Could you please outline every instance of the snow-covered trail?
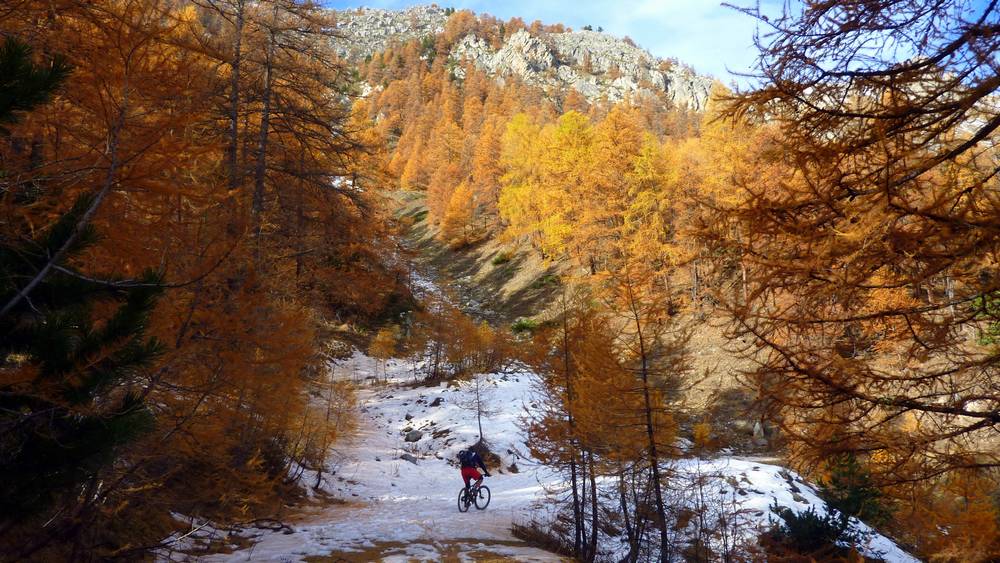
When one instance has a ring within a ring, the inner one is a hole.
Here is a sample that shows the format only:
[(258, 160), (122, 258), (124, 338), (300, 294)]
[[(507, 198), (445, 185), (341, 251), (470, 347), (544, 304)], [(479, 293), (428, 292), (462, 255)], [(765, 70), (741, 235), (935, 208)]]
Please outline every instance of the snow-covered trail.
[[(532, 405), (532, 376), (526, 373), (484, 374), (497, 414), (484, 421), (485, 438), (500, 461), (485, 482), (493, 492), (489, 508), (459, 513), (456, 501), (462, 483), (456, 463), (457, 452), (479, 439), (475, 414), (463, 408), (469, 390), (448, 385), (414, 387), (411, 364), (393, 359), (384, 368), (360, 351), (331, 366), (331, 378), (356, 382), (359, 402), (356, 431), (333, 452), (321, 488), (338, 502), (302, 512), (282, 531), (251, 531), (250, 546), (231, 553), (199, 558), (206, 561), (562, 561), (561, 557), (526, 545), (511, 534), (512, 524), (552, 521), (552, 504), (544, 489), (560, 487), (562, 479), (524, 456), (524, 434), (517, 420)], [(741, 524), (739, 534), (752, 544), (773, 520), (770, 508), (777, 503), (798, 513), (812, 508), (822, 515), (829, 510), (812, 485), (784, 467), (758, 461), (722, 456), (710, 459), (687, 457), (674, 461), (670, 501), (678, 514), (693, 507)], [(867, 556), (895, 563), (917, 562), (887, 538), (856, 521), (851, 526), (863, 538), (858, 548)], [(431, 279), (416, 274), (413, 281), (418, 296), (436, 295), (452, 301)], [(622, 538), (607, 538), (600, 548), (609, 558), (620, 559), (627, 547)], [(681, 542), (691, 534), (694, 518), (685, 526), (671, 529)], [(710, 496), (707, 509), (698, 508), (698, 495)], [(302, 482), (313, 483), (316, 475), (306, 476)], [(692, 484), (706, 482), (703, 489)]]
[[(357, 430), (345, 443), (339, 444), (329, 462), (336, 473), (324, 475), (323, 489), (333, 498), (345, 501), (304, 514), (292, 525), (292, 533), (258, 533), (251, 547), (231, 554), (211, 556), (208, 561), (479, 561), (563, 561), (562, 557), (527, 546), (510, 533), (514, 522), (527, 522), (533, 505), (544, 492), (540, 483), (554, 481), (545, 469), (526, 462), (518, 454), (522, 437), (516, 422), (531, 388), (525, 374), (492, 376), (493, 399), (503, 406), (503, 413), (488, 420), (486, 436), (503, 462), (484, 483), (493, 491), (490, 505), (484, 510), (457, 511), (457, 497), (462, 482), (455, 459), (459, 450), (476, 442), (479, 437), (474, 415), (459, 406), (464, 391), (453, 387), (410, 387), (412, 366), (405, 361), (391, 360), (384, 366), (359, 351), (331, 366), (331, 378), (352, 381), (359, 385)], [(458, 300), (421, 272), (412, 271), (411, 284), (418, 298), (434, 296), (455, 304)], [(421, 430), (424, 436), (414, 442), (404, 441), (408, 430)]]
[[(558, 556), (525, 545), (511, 534), (512, 522), (526, 522), (533, 502), (542, 491), (543, 469), (529, 466), (516, 455), (516, 416), (528, 383), (518, 375), (496, 376), (497, 399), (512, 407), (490, 421), (487, 436), (503, 460), (503, 468), (490, 468), (494, 476), (485, 480), (494, 493), (488, 509), (458, 513), (456, 498), (462, 482), (454, 462), (458, 450), (476, 441), (475, 417), (458, 406), (456, 399), (465, 392), (450, 386), (407, 388), (401, 383), (360, 389), (358, 431), (331, 459), (336, 474), (324, 476), (324, 489), (333, 497), (346, 501), (306, 514), (292, 524), (292, 533), (262, 533), (251, 548), (226, 555), (211, 556), (210, 561), (302, 561), (307, 560), (392, 561), (473, 561), (477, 560), (560, 561)], [(360, 378), (369, 373), (366, 356), (358, 354), (342, 366), (344, 375)], [(407, 366), (399, 363), (388, 366), (391, 381), (406, 378)], [(422, 432), (421, 439), (407, 443), (404, 436), (412, 429)], [(509, 468), (520, 461), (516, 474)]]
[[(408, 367), (400, 361), (389, 365), (390, 384), (361, 388), (358, 431), (330, 460), (335, 473), (324, 475), (323, 490), (342, 502), (305, 513), (291, 523), (290, 532), (254, 532), (253, 545), (237, 552), (204, 558), (211, 561), (560, 561), (561, 557), (525, 545), (511, 535), (511, 524), (551, 519), (543, 485), (558, 486), (560, 477), (520, 456), (524, 438), (516, 422), (525, 405), (531, 406), (531, 377), (522, 373), (486, 376), (501, 412), (484, 424), (487, 439), (502, 461), (485, 481), (494, 494), (487, 510), (459, 513), (455, 502), (461, 482), (454, 460), (458, 451), (477, 440), (476, 417), (460, 406), (466, 390), (446, 386), (409, 388), (402, 380), (409, 377)], [(770, 506), (777, 504), (799, 512), (812, 508), (822, 514), (829, 510), (814, 488), (793, 472), (777, 465), (723, 456), (712, 459), (685, 458), (675, 461), (670, 502), (678, 507), (693, 506), (699, 494), (708, 498), (709, 516), (742, 521), (740, 534), (747, 534), (750, 542), (770, 524)], [(864, 538), (858, 546), (865, 555), (896, 563), (917, 563), (890, 540), (856, 521), (851, 526)], [(359, 353), (339, 366), (341, 376), (364, 380), (374, 361)], [(609, 540), (602, 550), (620, 557), (624, 543)], [(704, 476), (710, 477), (701, 493), (694, 484)], [(691, 530), (674, 530), (681, 537)]]

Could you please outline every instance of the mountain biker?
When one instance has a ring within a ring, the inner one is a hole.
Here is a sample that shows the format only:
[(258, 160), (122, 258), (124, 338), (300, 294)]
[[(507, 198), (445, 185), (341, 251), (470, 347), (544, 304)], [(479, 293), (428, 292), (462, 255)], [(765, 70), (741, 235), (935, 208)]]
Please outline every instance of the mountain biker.
[(482, 483), (483, 476), (477, 471), (477, 467), (482, 469), (486, 476), (491, 476), (479, 454), (470, 448), (459, 451), (459, 460), (461, 468), (461, 474), (467, 490), (469, 489), (470, 480), (476, 480), (476, 487)]

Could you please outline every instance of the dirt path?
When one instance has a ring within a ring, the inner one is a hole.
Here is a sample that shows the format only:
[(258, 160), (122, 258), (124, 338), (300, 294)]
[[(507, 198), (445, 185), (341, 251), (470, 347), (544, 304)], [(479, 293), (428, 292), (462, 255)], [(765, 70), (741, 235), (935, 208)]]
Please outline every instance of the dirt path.
[[(563, 561), (561, 557), (528, 546), (511, 534), (512, 523), (523, 522), (540, 492), (538, 468), (512, 472), (496, 467), (487, 482), (494, 494), (487, 510), (458, 513), (455, 500), (462, 483), (451, 460), (457, 450), (474, 439), (474, 431), (464, 412), (454, 404), (457, 391), (446, 387), (410, 388), (395, 386), (361, 389), (358, 433), (330, 460), (335, 469), (323, 486), (328, 494), (348, 502), (317, 509), (296, 519), (291, 532), (267, 532), (256, 537), (254, 546), (231, 554), (214, 556), (208, 561)], [(495, 444), (507, 444), (517, 439), (514, 408), (510, 415), (494, 421)], [(422, 424), (426, 435), (414, 444), (404, 440), (406, 428)], [(508, 381), (511, 394), (521, 393), (524, 382)], [(396, 364), (400, 378), (407, 377), (405, 364)], [(405, 454), (412, 456), (413, 462), (400, 458)], [(354, 364), (350, 370), (356, 373), (360, 367)], [(439, 406), (431, 406), (440, 397)]]

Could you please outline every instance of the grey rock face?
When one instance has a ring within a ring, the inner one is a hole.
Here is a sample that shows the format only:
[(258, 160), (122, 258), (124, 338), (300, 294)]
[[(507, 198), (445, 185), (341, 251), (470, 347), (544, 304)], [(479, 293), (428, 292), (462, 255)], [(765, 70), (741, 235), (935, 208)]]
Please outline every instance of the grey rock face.
[(333, 41), (339, 55), (352, 60), (362, 60), (366, 57), (385, 50), (393, 42), (405, 43), (407, 41), (435, 35), (443, 31), (447, 18), (444, 9), (437, 6), (416, 6), (402, 10), (390, 10), (367, 8), (361, 8), (336, 12), (337, 20), (336, 30), (341, 37)]
[[(506, 37), (501, 47), (495, 50), (485, 39), (471, 34), (459, 40), (447, 56), (456, 63), (467, 61), (498, 79), (513, 76), (546, 90), (574, 89), (591, 102), (605, 96), (612, 101), (619, 101), (628, 95), (664, 95), (676, 106), (700, 111), (705, 108), (713, 83), (711, 78), (697, 74), (690, 68), (675, 62), (658, 58), (627, 40), (591, 30), (533, 35), (522, 29)], [(447, 18), (443, 9), (436, 6), (419, 6), (400, 11), (379, 10), (363, 8), (338, 13), (338, 29), (344, 36), (335, 42), (340, 55), (357, 60), (385, 49), (392, 43), (427, 37), (443, 31)], [(454, 75), (463, 79), (464, 71), (461, 65), (454, 65)]]

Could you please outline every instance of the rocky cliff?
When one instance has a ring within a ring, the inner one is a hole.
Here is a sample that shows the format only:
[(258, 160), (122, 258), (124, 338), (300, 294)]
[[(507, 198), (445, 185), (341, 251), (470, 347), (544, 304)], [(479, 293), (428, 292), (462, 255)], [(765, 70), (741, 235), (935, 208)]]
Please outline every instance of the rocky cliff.
[[(463, 37), (453, 46), (449, 56), (454, 62), (469, 61), (498, 78), (516, 76), (528, 83), (547, 89), (573, 88), (586, 98), (593, 101), (605, 96), (614, 102), (634, 93), (660, 94), (675, 105), (699, 111), (704, 109), (713, 83), (711, 78), (699, 75), (685, 65), (656, 57), (625, 39), (594, 31), (543, 32), (535, 34), (520, 30), (505, 37), (500, 48), (495, 48), (485, 39), (472, 34)], [(445, 9), (435, 6), (421, 6), (399, 11), (363, 8), (338, 13), (338, 30), (342, 36), (335, 44), (344, 57), (359, 60), (385, 49), (390, 45), (434, 35), (443, 31), (449, 16)], [(462, 75), (461, 65), (455, 65), (455, 74)]]
[(338, 38), (334, 43), (340, 55), (350, 60), (360, 60), (384, 50), (393, 43), (404, 43), (412, 39), (422, 39), (442, 32), (449, 16), (444, 9), (435, 5), (413, 7), (403, 10), (392, 10), (361, 8), (336, 12)]

